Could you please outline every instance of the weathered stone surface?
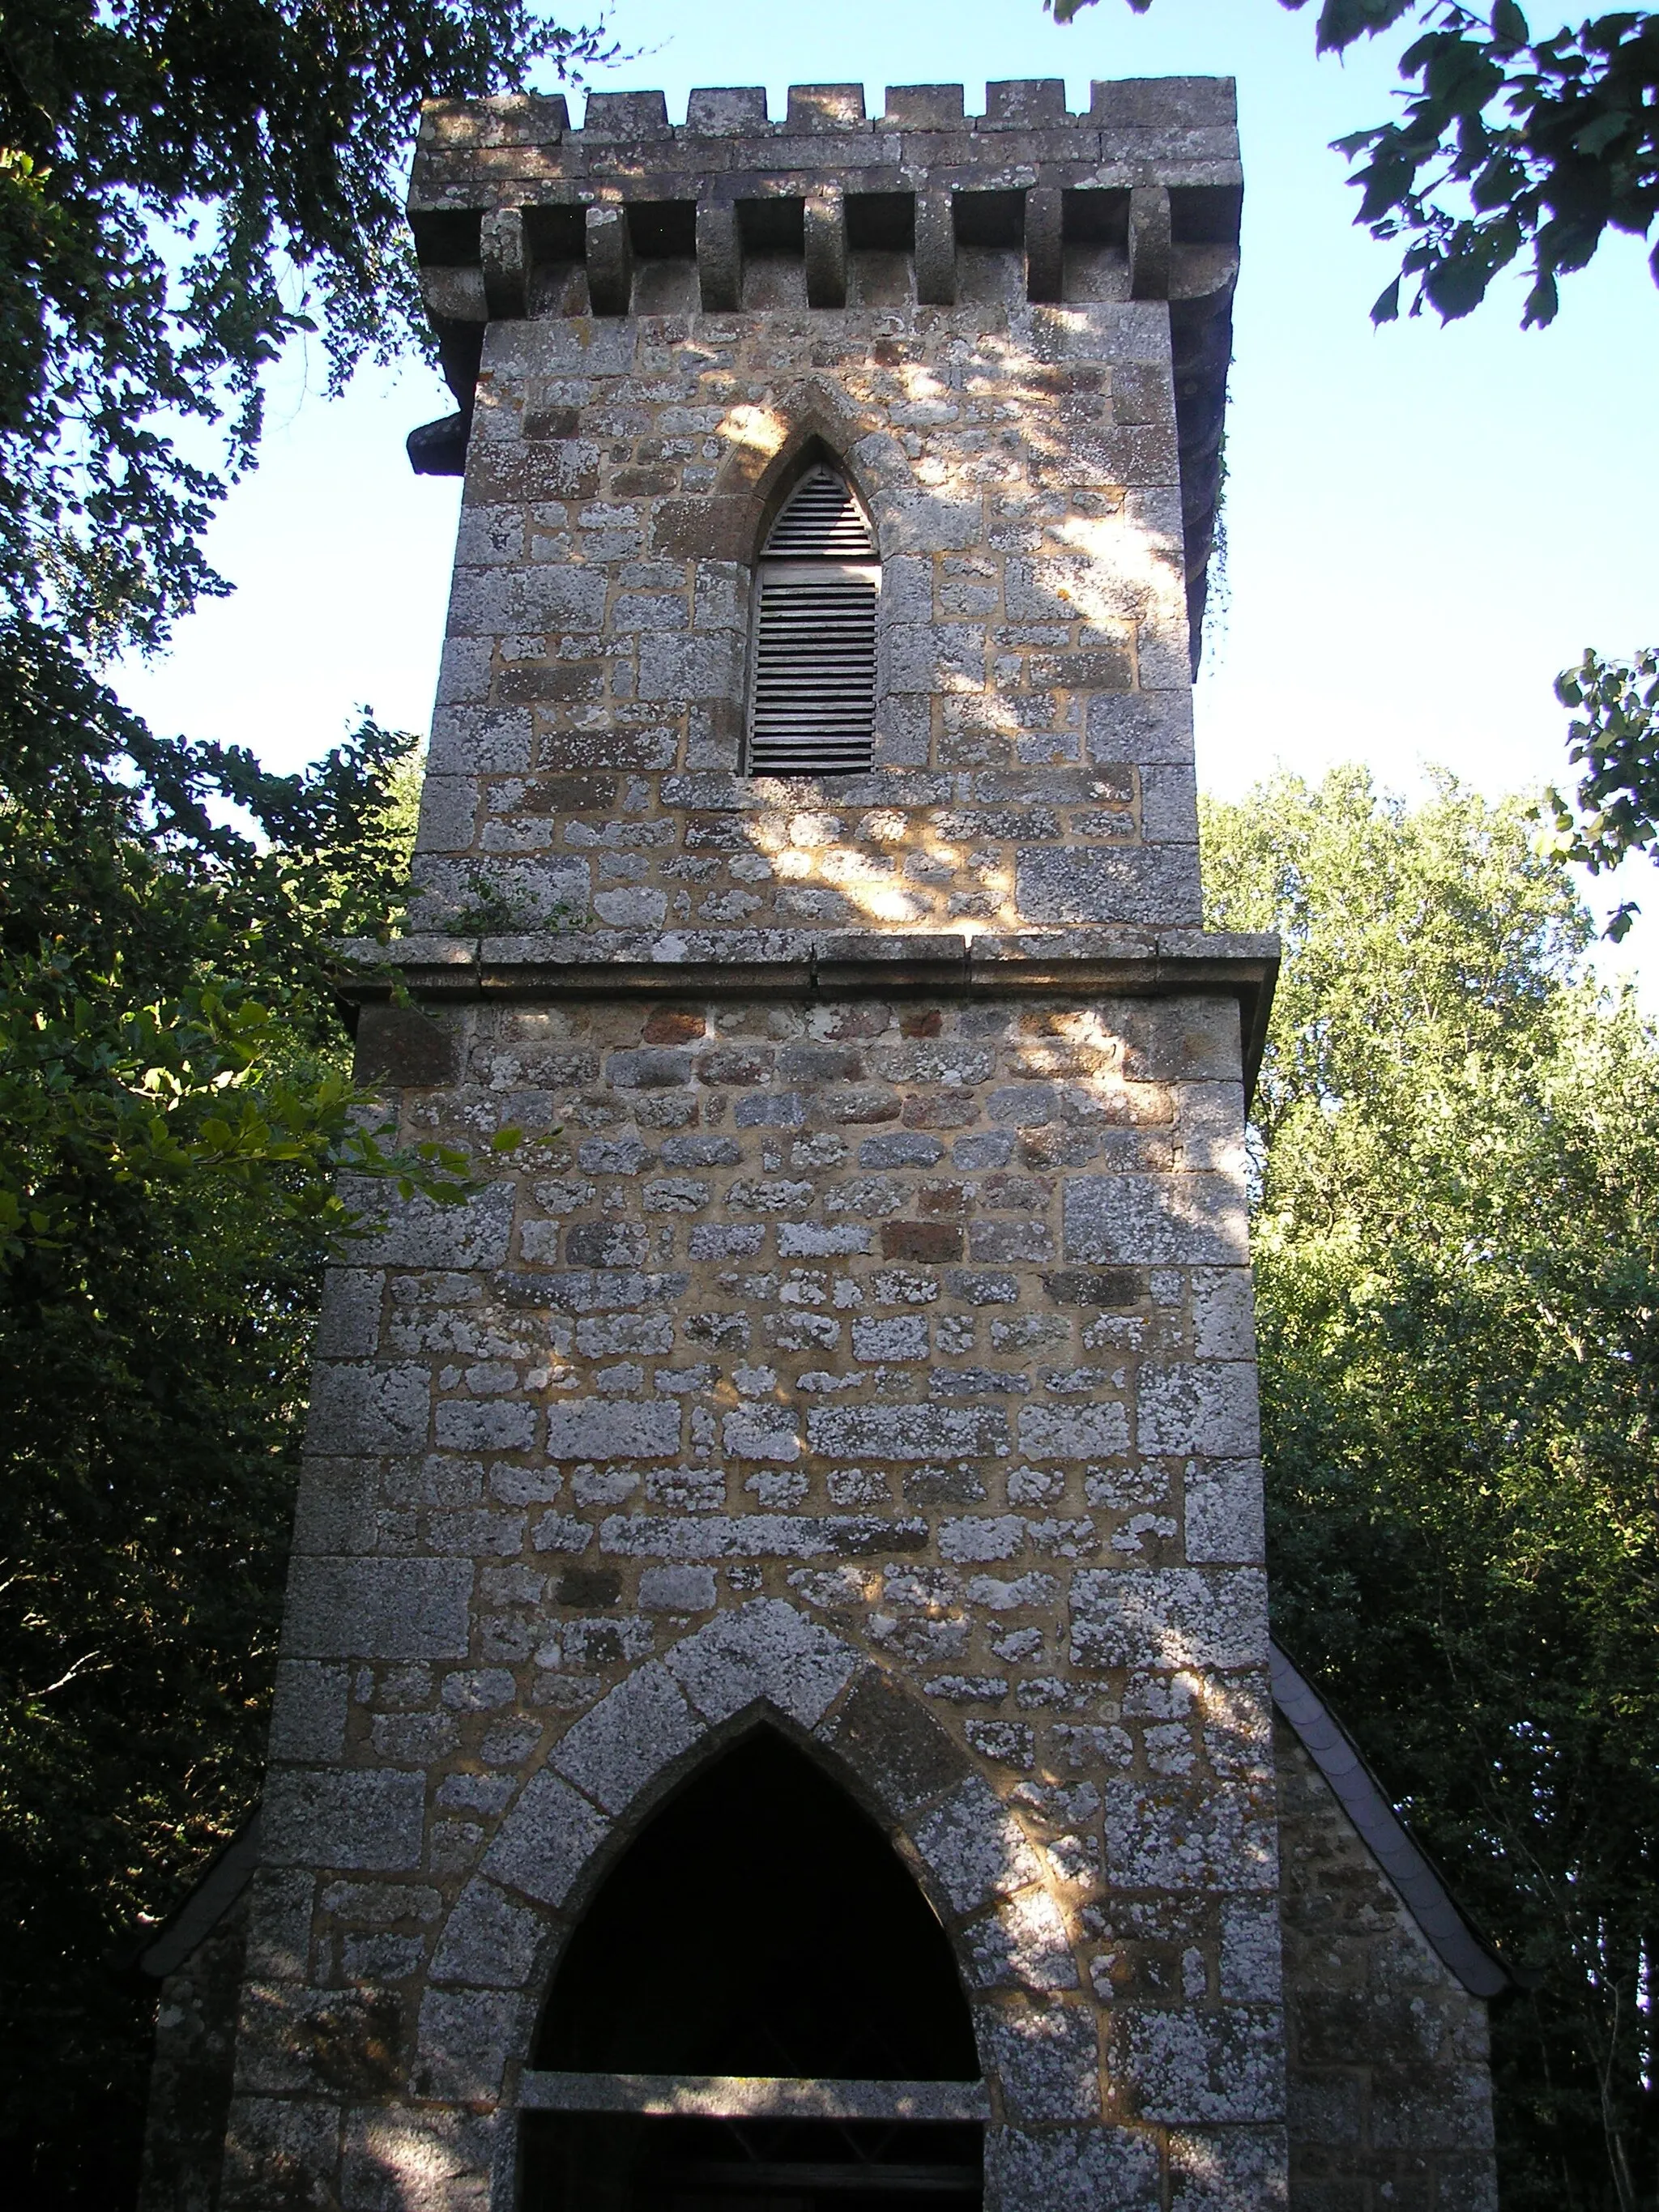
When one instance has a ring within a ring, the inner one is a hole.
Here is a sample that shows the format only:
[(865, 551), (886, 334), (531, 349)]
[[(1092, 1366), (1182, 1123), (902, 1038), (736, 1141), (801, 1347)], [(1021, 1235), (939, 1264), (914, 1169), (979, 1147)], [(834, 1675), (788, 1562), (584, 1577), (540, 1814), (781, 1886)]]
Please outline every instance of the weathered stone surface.
[(705, 1567), (674, 1566), (647, 1568), (641, 1572), (638, 1601), (643, 1611), (692, 1613), (712, 1609), (717, 1601), (718, 1585), (713, 1571)]
[(1277, 2011), (1234, 2007), (1211, 2011), (1121, 2008), (1115, 2016), (1114, 2058), (1119, 2078), (1135, 2082), (1135, 2100), (1142, 2118), (1178, 2125), (1209, 2123), (1256, 2123), (1283, 2118), (1284, 2052)]
[(428, 1988), (420, 2006), (416, 2057), (411, 2083), (417, 2098), (447, 2103), (494, 2102), (499, 2096), (508, 2059), (520, 2048), (528, 2026), (529, 2008), (520, 1993), (491, 1990), (455, 1990)]
[(1005, 2008), (978, 2008), (977, 2027), (982, 2059), (1000, 2077), (1008, 2118), (1017, 2124), (1098, 2119), (1100, 2112), (1098, 2033), (1094, 2015), (1079, 2005), (1057, 2002)]
[(333, 1267), (327, 1271), (314, 1350), (318, 1358), (345, 1358), (372, 1357), (380, 1346), (386, 1277), (382, 1271), (358, 1267)]
[(1260, 1564), (1266, 1552), (1260, 1463), (1253, 1460), (1221, 1459), (1205, 1464), (1189, 1463), (1184, 1480), (1186, 1553), (1194, 1564)]
[(844, 1642), (781, 1601), (761, 1600), (715, 1620), (676, 1646), (667, 1660), (669, 1668), (704, 1722), (716, 1724), (763, 1698), (806, 1728), (815, 1725), (853, 1673), (857, 1657)]
[(1247, 1231), (1241, 1182), (1237, 1177), (1206, 1175), (1164, 1176), (1127, 1173), (1115, 1176), (1079, 1176), (1067, 1183), (1065, 1203), (1065, 1255), (1068, 1260), (1097, 1263), (1165, 1264), (1210, 1267), (1242, 1262), (1246, 1251)]
[(1071, 2126), (1032, 2132), (1013, 2126), (988, 2130), (986, 2140), (986, 2182), (991, 2201), (1010, 2205), (1058, 2208), (1110, 2207), (1112, 2212), (1155, 2212), (1161, 2203), (1158, 2143), (1150, 2134), (1120, 2128)]
[(1184, 2130), (1170, 2134), (1171, 2212), (1277, 2212), (1297, 2199), (1290, 2196), (1286, 2139), (1284, 2127), (1243, 2126), (1209, 2130)]
[(476, 1877), (464, 1890), (447, 1920), (442, 1941), (433, 1960), (431, 1971), (434, 1980), (477, 1987), (522, 1988), (529, 1980), (544, 1930), (542, 1919), (486, 1880)]
[(893, 1820), (902, 1819), (921, 1804), (961, 1783), (969, 1771), (969, 1762), (950, 1733), (883, 1669), (866, 1668), (840, 1708), (826, 1738), (874, 1790)]
[(244, 1968), (246, 1907), (240, 1902), (161, 1985), (145, 2130), (140, 2212), (212, 2212), (218, 2198), (234, 2076), (237, 2003)]
[(1254, 1455), (1261, 1449), (1255, 1365), (1236, 1362), (1198, 1364), (1171, 1364), (1143, 1376), (1138, 1404), (1137, 1440), (1143, 1453), (1188, 1452), (1231, 1458)]
[(1253, 1571), (1121, 1568), (1105, 1571), (1083, 1571), (1074, 1577), (1071, 1608), (1073, 1663), (1090, 1667), (1133, 1664), (1156, 1656), (1156, 1662), (1172, 1668), (1232, 1668), (1265, 1666), (1267, 1638), (1265, 1577)]
[[(1114, 921), (1197, 923), (1200, 910), (1196, 847), (1182, 843), (1127, 850), (1023, 849), (1018, 856), (1016, 902), (1020, 918), (1036, 923), (1098, 924)], [(1085, 690), (1128, 690), (1128, 684), (1110, 681), (1115, 672), (1104, 656), (1076, 656), (1078, 665), (1063, 665), (1054, 672), (1070, 688)]]
[(668, 1760), (691, 1747), (698, 1733), (697, 1723), (678, 1686), (663, 1667), (651, 1664), (631, 1674), (564, 1736), (553, 1752), (552, 1764), (608, 1813), (621, 1813)]
[[(452, 1030), (416, 1008), (371, 1005), (361, 1010), (355, 1042), (354, 1076), (356, 1082), (368, 1088), (434, 1086), (452, 1081), (457, 1073), (455, 1040)], [(462, 849), (471, 841), (471, 821), (465, 836), (454, 829)]]
[(489, 1847), (483, 1863), (483, 1872), (528, 1897), (553, 1906), (562, 1905), (609, 1832), (610, 1824), (596, 1807), (554, 1773), (545, 1769), (532, 1776)]
[(342, 2171), (342, 2212), (485, 2212), (494, 2148), (491, 2123), (483, 2117), (461, 2111), (431, 2109), (417, 2113), (368, 2108), (352, 2112), (347, 2121)]
[(348, 1701), (348, 1676), (344, 1667), (323, 1665), (295, 1658), (279, 1664), (270, 1732), (270, 1754), (272, 1759), (306, 1762), (334, 1760), (344, 1749)]
[(594, 1400), (554, 1405), (548, 1415), (547, 1449), (550, 1458), (571, 1460), (592, 1456), (626, 1459), (647, 1459), (673, 1455), (679, 1445), (680, 1413), (674, 1404), (643, 1407)]
[(284, 1619), (283, 1650), (293, 1656), (416, 1660), (465, 1657), (470, 1642), (469, 1602), (473, 1576), (470, 1562), (443, 1559), (296, 1559), (292, 1567)]
[(912, 1833), (916, 1848), (955, 1913), (969, 1913), (998, 1897), (1010, 1895), (1041, 1877), (1040, 1863), (1018, 1823), (1001, 1808), (983, 1781), (972, 1775), (916, 1823)]
[(429, 1418), (429, 1381), (425, 1371), (414, 1364), (350, 1364), (331, 1362), (319, 1364), (313, 1380), (307, 1434), (308, 1448), (313, 1452), (342, 1455), (408, 1451), (424, 1444)]
[(367, 1219), (371, 1231), (355, 1243), (354, 1255), (364, 1264), (409, 1267), (471, 1267), (500, 1264), (506, 1257), (514, 1196), (510, 1183), (495, 1182), (458, 1206), (440, 1206), (419, 1195), (404, 1201), (384, 1185), (345, 1178), (342, 1193)]
[(343, 1869), (407, 1869), (419, 1865), (424, 1827), (424, 1780), (419, 1774), (381, 1771), (342, 1771), (285, 1769), (274, 1772), (268, 1781), (263, 1814), (262, 1849), (270, 1864)]
[(1202, 1782), (1111, 1778), (1103, 1784), (1107, 1875), (1115, 1887), (1127, 1891), (1249, 1890), (1271, 1892), (1275, 1883), (1273, 1810), (1264, 1793), (1254, 1804), (1240, 1790), (1221, 1791)]
[(808, 1437), (813, 1449), (827, 1455), (870, 1454), (901, 1460), (920, 1460), (939, 1455), (966, 1454), (971, 1455), (1006, 1448), (1007, 1417), (994, 1411), (873, 1407), (865, 1409), (838, 1409), (807, 1415)]
[(320, 2194), (337, 2160), (340, 2113), (338, 2102), (325, 2099), (279, 2098), (253, 2094), (233, 2097), (226, 2136), (219, 2203), (229, 2212), (260, 2212), (274, 2201), (307, 2206), (326, 2203)]
[(970, 1924), (966, 1936), (975, 1982), (981, 1989), (1018, 1988), (1042, 1996), (1077, 1988), (1080, 1978), (1065, 1919), (1054, 1899), (1044, 1891), (1032, 1887)]

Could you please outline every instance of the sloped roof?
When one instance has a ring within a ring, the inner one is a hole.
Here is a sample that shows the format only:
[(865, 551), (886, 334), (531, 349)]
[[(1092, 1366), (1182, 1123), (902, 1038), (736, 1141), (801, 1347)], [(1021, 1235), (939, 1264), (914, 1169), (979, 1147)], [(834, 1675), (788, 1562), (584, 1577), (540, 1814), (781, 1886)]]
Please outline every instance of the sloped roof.
[(137, 1964), (143, 1972), (159, 1979), (173, 1972), (184, 1965), (238, 1901), (252, 1878), (258, 1862), (260, 1817), (257, 1808), (210, 1862), (180, 1905), (153, 1933), (146, 1931), (137, 1954)]
[(1401, 1897), (1425, 1938), (1451, 1973), (1472, 1994), (1489, 2000), (1512, 1985), (1512, 1977), (1481, 1940), (1457, 1906), (1439, 1875), (1410, 1835), (1346, 1730), (1285, 1653), (1275, 1643), (1269, 1647), (1274, 1704), (1340, 1803), (1361, 1839)]

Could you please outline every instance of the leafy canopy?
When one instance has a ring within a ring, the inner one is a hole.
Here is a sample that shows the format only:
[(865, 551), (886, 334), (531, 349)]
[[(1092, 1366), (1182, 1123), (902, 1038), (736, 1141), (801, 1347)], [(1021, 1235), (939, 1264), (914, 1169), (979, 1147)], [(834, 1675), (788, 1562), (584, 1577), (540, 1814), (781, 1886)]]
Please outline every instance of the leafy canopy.
[[(1577, 668), (1562, 673), (1554, 688), (1562, 705), (1577, 712), (1568, 728), (1569, 760), (1584, 771), (1571, 799), (1552, 787), (1540, 810), (1548, 821), (1547, 849), (1563, 859), (1583, 865), (1593, 876), (1609, 872), (1633, 854), (1659, 860), (1659, 650), (1645, 647), (1629, 662), (1605, 660), (1589, 648)], [(1640, 908), (1635, 901), (1623, 901), (1611, 917), (1605, 933), (1616, 942), (1624, 939)]]
[(360, 359), (427, 344), (401, 209), (401, 177), (421, 101), (515, 87), (537, 60), (572, 65), (599, 50), (593, 33), (558, 29), (523, 0), (206, 0), (185, 8), (128, 0), (9, 0), (0, 13), (0, 605), (50, 610), (68, 637), (101, 647), (155, 642), (203, 591), (220, 590), (200, 541), (224, 481), (202, 457), (217, 429), (231, 476), (251, 465), (262, 425), (261, 375), (290, 338), (319, 332), (336, 389)]
[(99, 672), (118, 649), (155, 649), (202, 593), (222, 591), (203, 545), (217, 501), (258, 453), (264, 372), (290, 340), (316, 340), (337, 388), (359, 361), (424, 343), (401, 211), (401, 174), (422, 100), (514, 89), (538, 62), (567, 70), (599, 50), (594, 33), (559, 28), (530, 0), (0, 0), (0, 2148), (15, 2189), (41, 2206), (130, 2203), (148, 2042), (147, 1996), (110, 1974), (111, 1955), (246, 1809), (257, 1786), (309, 1339), (322, 1260), (356, 1225), (336, 1191), (339, 1167), (453, 1200), (467, 1161), (432, 1146), (394, 1154), (348, 1076), (330, 988), (336, 935), (385, 936), (397, 923), (407, 872), (413, 747), (370, 719), (301, 776), (272, 777), (238, 747), (161, 737), (119, 706)]
[(1642, 2003), (1659, 1913), (1659, 1690), (1654, 1605), (1659, 1536), (1652, 1467), (1659, 1383), (1659, 1042), (1632, 1004), (1586, 981), (1580, 960), (1593, 932), (1561, 860), (1539, 853), (1527, 802), (1486, 803), (1447, 778), (1417, 807), (1377, 793), (1363, 769), (1343, 769), (1316, 786), (1284, 775), (1237, 804), (1207, 803), (1203, 824), (1211, 926), (1280, 930), (1285, 957), (1257, 1097), (1255, 1255), (1275, 1630), (1317, 1672), (1478, 1920), (1539, 1984), (1494, 2019), (1504, 2203), (1511, 2212), (1646, 2205), (1659, 2137)]
[[(1516, 0), (1475, 9), (1452, 0), (1322, 0), (1316, 32), (1319, 51), (1337, 52), (1411, 19), (1425, 27), (1401, 56), (1401, 76), (1415, 88), (1401, 118), (1337, 142), (1353, 161), (1362, 199), (1357, 220), (1379, 239), (1403, 244), (1401, 271), (1372, 309), (1378, 322), (1396, 318), (1407, 283), (1413, 315), (1430, 305), (1447, 321), (1465, 316), (1483, 301), (1494, 277), (1525, 253), (1533, 269), (1522, 323), (1547, 325), (1559, 311), (1559, 278), (1588, 264), (1608, 228), (1646, 238), (1659, 217), (1659, 15), (1644, 9), (1607, 12), (1537, 39)], [(1050, 0), (1057, 20), (1068, 21), (1094, 0)], [(1146, 13), (1152, 0), (1127, 0), (1135, 13)], [(1650, 261), (1659, 283), (1659, 245)], [(1308, 0), (1279, 0), (1298, 12)]]

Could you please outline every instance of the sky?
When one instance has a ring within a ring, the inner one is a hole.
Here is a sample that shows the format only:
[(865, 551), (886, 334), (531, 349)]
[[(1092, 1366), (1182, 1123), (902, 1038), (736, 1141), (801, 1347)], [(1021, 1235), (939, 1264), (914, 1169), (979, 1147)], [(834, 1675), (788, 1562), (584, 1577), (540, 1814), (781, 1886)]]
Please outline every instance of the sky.
[[(625, 57), (592, 79), (599, 89), (663, 88), (678, 122), (692, 87), (765, 82), (776, 116), (790, 83), (863, 80), (872, 113), (886, 85), (963, 80), (973, 113), (987, 79), (1064, 76), (1078, 110), (1093, 77), (1228, 74), (1237, 77), (1246, 193), (1228, 433), (1224, 615), (1212, 628), (1198, 694), (1199, 773), (1204, 788), (1234, 796), (1280, 766), (1314, 777), (1334, 762), (1363, 760), (1387, 787), (1415, 793), (1436, 764), (1492, 795), (1565, 778), (1565, 722), (1551, 683), (1589, 644), (1615, 655), (1659, 638), (1659, 413), (1652, 401), (1659, 303), (1638, 240), (1618, 239), (1564, 289), (1561, 316), (1547, 331), (1522, 331), (1518, 283), (1449, 329), (1431, 316), (1374, 331), (1367, 311), (1395, 270), (1389, 249), (1353, 228), (1346, 164), (1328, 142), (1388, 116), (1397, 96), (1391, 41), (1322, 60), (1314, 53), (1313, 9), (1291, 15), (1269, 0), (1157, 0), (1144, 17), (1109, 0), (1057, 27), (1034, 0), (844, 0), (822, 13), (761, 0), (614, 0), (610, 26)], [(167, 658), (123, 672), (123, 694), (161, 728), (248, 744), (275, 767), (291, 767), (335, 743), (362, 702), (394, 726), (423, 730), (430, 713), (460, 487), (454, 480), (414, 477), (403, 451), (406, 431), (453, 404), (435, 375), (421, 367), (362, 371), (342, 400), (323, 398), (321, 360), (296, 348), (274, 375), (262, 466), (228, 498), (209, 547), (234, 593), (189, 618)], [(1635, 974), (1646, 1005), (1659, 1011), (1659, 884), (1644, 861), (1586, 889), (1598, 911), (1630, 895), (1652, 907), (1607, 969)]]

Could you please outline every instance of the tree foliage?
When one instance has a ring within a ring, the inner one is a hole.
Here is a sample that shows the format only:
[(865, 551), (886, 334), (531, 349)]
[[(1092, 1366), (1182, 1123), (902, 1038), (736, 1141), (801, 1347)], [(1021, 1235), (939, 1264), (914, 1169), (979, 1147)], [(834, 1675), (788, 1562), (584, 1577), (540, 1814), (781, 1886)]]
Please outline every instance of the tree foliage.
[[(1555, 692), (1562, 705), (1577, 712), (1568, 731), (1569, 760), (1584, 772), (1570, 798), (1551, 787), (1540, 809), (1549, 823), (1548, 848), (1560, 858), (1583, 865), (1593, 876), (1611, 871), (1633, 854), (1659, 860), (1659, 650), (1646, 647), (1628, 662), (1607, 661), (1587, 648), (1579, 665), (1558, 678)], [(1604, 933), (1615, 942), (1624, 939), (1640, 908), (1635, 901), (1621, 902)]]
[(203, 535), (225, 488), (256, 457), (264, 373), (290, 340), (319, 343), (337, 388), (360, 359), (423, 343), (401, 211), (401, 173), (422, 100), (514, 88), (538, 61), (568, 70), (599, 50), (594, 33), (559, 28), (530, 0), (0, 0), (0, 2133), (12, 2195), (29, 2205), (106, 2207), (130, 2201), (148, 2040), (143, 1998), (110, 1971), (111, 1954), (245, 1810), (255, 1784), (309, 1325), (323, 1252), (354, 1225), (335, 1193), (339, 1166), (454, 1196), (459, 1156), (388, 1153), (346, 1074), (328, 986), (334, 934), (384, 935), (401, 903), (410, 827), (410, 744), (369, 720), (305, 775), (273, 778), (237, 747), (161, 738), (120, 708), (99, 672), (118, 648), (155, 649), (202, 593), (219, 592)]
[(398, 188), (421, 100), (516, 86), (535, 60), (571, 64), (597, 51), (594, 33), (553, 27), (526, 0), (217, 0), (178, 8), (141, 0), (8, 0), (0, 11), (0, 579), (14, 603), (47, 605), (73, 638), (154, 643), (202, 591), (217, 589), (201, 535), (223, 484), (209, 455), (216, 430), (232, 474), (251, 465), (262, 424), (261, 376), (291, 337), (319, 332), (336, 387), (362, 356), (426, 344)]
[[(1356, 221), (1403, 247), (1401, 270), (1372, 309), (1375, 320), (1394, 319), (1408, 286), (1412, 314), (1429, 305), (1447, 321), (1465, 316), (1481, 302), (1496, 275), (1529, 255), (1532, 278), (1522, 319), (1547, 325), (1559, 311), (1559, 278), (1588, 264), (1608, 228), (1647, 238), (1659, 216), (1659, 15), (1644, 9), (1607, 12), (1536, 39), (1516, 0), (1474, 9), (1455, 0), (1322, 0), (1316, 33), (1319, 51), (1339, 52), (1411, 19), (1424, 27), (1401, 55), (1400, 74), (1413, 88), (1401, 117), (1337, 142), (1358, 167), (1353, 181), (1363, 195)], [(1050, 0), (1058, 21), (1069, 21), (1094, 0)], [(1135, 13), (1146, 13), (1152, 0), (1127, 0)], [(1308, 0), (1280, 0), (1281, 6), (1299, 12)], [(1659, 283), (1659, 246), (1650, 260)]]
[(1476, 1918), (1536, 1984), (1494, 2022), (1505, 2207), (1651, 2208), (1658, 2142), (1648, 1976), (1659, 1923), (1659, 1696), (1655, 1602), (1659, 1540), (1653, 1468), (1659, 1361), (1659, 1042), (1630, 1002), (1587, 982), (1579, 964), (1592, 929), (1560, 861), (1539, 854), (1523, 801), (1490, 805), (1447, 780), (1418, 808), (1377, 794), (1362, 770), (1341, 769), (1315, 787), (1287, 775), (1204, 817), (1212, 925), (1280, 930), (1286, 956), (1255, 1108), (1260, 1183), (1255, 1240), (1276, 1632), (1322, 1679)]
[[(405, 875), (410, 743), (368, 725), (303, 777), (267, 778), (248, 759), (162, 746), (50, 650), (26, 668), (28, 631), (0, 639), (0, 817), (6, 844), (0, 903), (0, 2135), (20, 2203), (114, 2204), (129, 2198), (147, 2048), (148, 1998), (112, 1971), (143, 1915), (166, 1910), (182, 1874), (214, 1848), (256, 1790), (309, 1333), (324, 1252), (351, 1224), (334, 1192), (336, 1164), (453, 1177), (459, 1158), (398, 1161), (362, 1115), (329, 1002), (333, 933), (383, 929)], [(233, 787), (263, 835), (214, 825), (204, 801)], [(115, 776), (106, 750), (116, 730), (128, 738), (130, 777)]]

